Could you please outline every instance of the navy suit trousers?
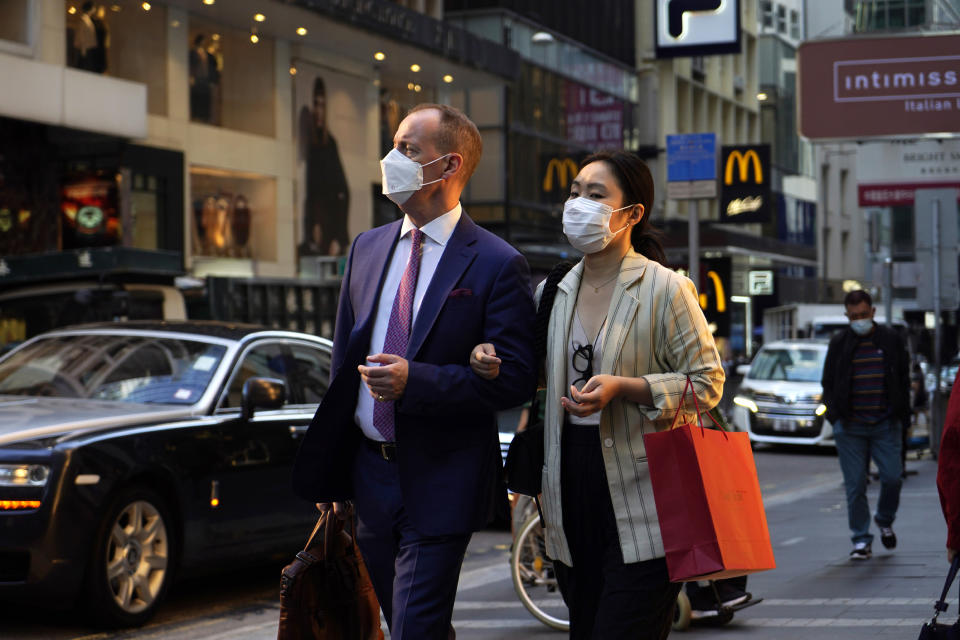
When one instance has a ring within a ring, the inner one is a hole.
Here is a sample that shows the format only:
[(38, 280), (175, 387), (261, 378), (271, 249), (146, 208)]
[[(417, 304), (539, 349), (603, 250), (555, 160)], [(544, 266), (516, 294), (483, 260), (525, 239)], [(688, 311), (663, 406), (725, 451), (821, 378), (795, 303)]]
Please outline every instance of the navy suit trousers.
[[(416, 531), (408, 518), (400, 488), (397, 462), (387, 461), (366, 447), (360, 446), (354, 466), (354, 500), (357, 516), (357, 541), (390, 631), (392, 640), (447, 640), (452, 637), (451, 622), (459, 575), (470, 535), (425, 536)], [(417, 496), (416, 499), (429, 500), (430, 496)], [(445, 505), (439, 504), (435, 508), (442, 509)]]

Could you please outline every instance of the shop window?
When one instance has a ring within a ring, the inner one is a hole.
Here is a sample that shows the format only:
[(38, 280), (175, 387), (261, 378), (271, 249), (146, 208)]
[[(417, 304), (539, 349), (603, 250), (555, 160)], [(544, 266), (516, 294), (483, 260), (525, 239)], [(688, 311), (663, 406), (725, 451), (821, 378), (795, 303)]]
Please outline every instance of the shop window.
[(114, 0), (108, 4), (85, 0), (65, 0), (67, 16), (66, 26), (67, 66), (91, 72), (143, 83), (147, 86), (148, 113), (166, 116), (167, 110), (166, 66), (167, 62), (167, 29), (166, 10), (162, 5), (129, 0)]
[(74, 172), (64, 180), (61, 191), (61, 233), (63, 249), (112, 246), (121, 244), (121, 223), (118, 193), (118, 179), (116, 173), (103, 170), (93, 170), (86, 172)]
[(260, 35), (254, 43), (250, 33), (191, 18), (189, 33), (189, 86), (190, 116), (193, 121), (271, 137), (275, 136), (274, 95), (274, 43), (272, 39)]
[(30, 35), (31, 19), (31, 0), (0, 0), (0, 16), (4, 16), (0, 22), (0, 41), (12, 42), (18, 45), (29, 45), (31, 41)]
[(129, 228), (129, 238), (125, 238), (125, 244), (140, 249), (158, 249), (158, 212), (162, 209), (160, 200), (162, 196), (161, 181), (157, 176), (138, 173), (131, 175), (130, 202), (130, 224), (125, 226)]
[(268, 261), (277, 261), (276, 212), (276, 182), (274, 178), (202, 167), (191, 167), (190, 174), (194, 222), (192, 232), (194, 256), (245, 258)]

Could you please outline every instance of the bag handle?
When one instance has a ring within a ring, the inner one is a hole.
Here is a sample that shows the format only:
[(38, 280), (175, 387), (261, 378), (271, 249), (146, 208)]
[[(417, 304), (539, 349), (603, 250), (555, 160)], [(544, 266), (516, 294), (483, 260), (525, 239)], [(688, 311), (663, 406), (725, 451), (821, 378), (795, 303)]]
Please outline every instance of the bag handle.
[[(688, 374), (686, 381), (676, 414), (670, 429), (674, 429), (681, 414), (687, 393), (687, 389), (689, 389), (694, 402), (698, 422), (698, 426), (704, 430), (702, 416), (703, 414), (700, 409), (698, 399), (693, 386), (692, 380)], [(726, 431), (712, 414), (705, 412), (723, 434), (727, 439)]]
[(323, 526), (328, 512), (323, 512), (318, 519), (316, 524), (314, 528), (307, 541), (303, 550), (308, 552), (314, 540), (314, 539)]
[(937, 618), (939, 614), (946, 611), (948, 607), (946, 600), (949, 591), (960, 568), (960, 553), (952, 561), (940, 599), (934, 605), (935, 613), (932, 620), (932, 624), (936, 624)]

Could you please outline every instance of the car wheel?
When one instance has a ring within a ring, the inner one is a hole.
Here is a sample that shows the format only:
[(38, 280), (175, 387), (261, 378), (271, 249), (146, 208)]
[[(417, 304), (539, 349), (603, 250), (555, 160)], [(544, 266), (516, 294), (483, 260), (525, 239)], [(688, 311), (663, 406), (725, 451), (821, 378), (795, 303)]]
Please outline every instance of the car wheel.
[(164, 597), (171, 578), (173, 566), (173, 534), (170, 510), (161, 496), (148, 488), (133, 488), (124, 491), (115, 499), (98, 529), (91, 564), (88, 571), (87, 598), (91, 613), (97, 623), (112, 627), (142, 625), (151, 617)]

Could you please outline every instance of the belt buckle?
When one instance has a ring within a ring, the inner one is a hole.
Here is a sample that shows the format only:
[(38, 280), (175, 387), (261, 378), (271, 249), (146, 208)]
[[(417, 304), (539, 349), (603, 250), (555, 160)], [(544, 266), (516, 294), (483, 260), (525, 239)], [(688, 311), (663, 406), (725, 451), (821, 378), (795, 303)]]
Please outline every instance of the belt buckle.
[(381, 442), (379, 445), (379, 450), (381, 457), (386, 461), (394, 461), (396, 454), (396, 447), (395, 443)]

